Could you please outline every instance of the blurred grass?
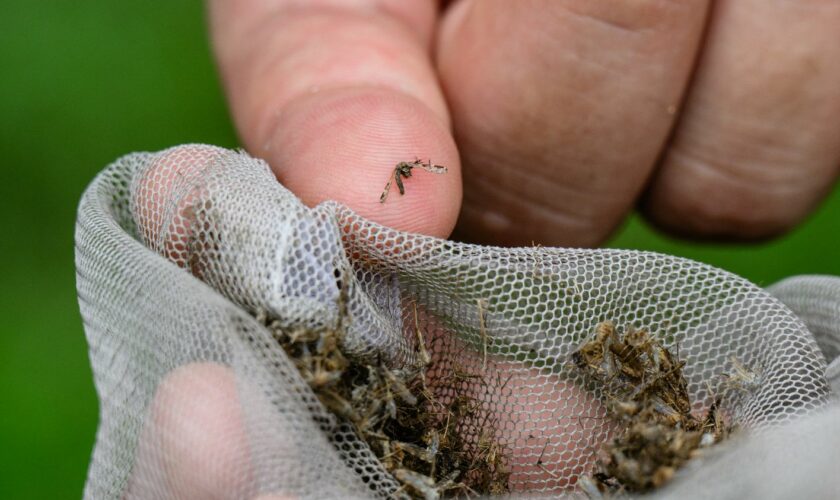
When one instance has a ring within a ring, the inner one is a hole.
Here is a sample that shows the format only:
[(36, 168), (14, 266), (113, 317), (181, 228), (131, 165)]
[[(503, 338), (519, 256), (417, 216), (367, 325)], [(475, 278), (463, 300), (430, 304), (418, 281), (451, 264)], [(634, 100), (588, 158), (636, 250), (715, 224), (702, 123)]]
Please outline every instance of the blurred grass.
[[(0, 169), (0, 250), (2, 270), (0, 293), (0, 407), (0, 498), (71, 498), (80, 496), (95, 434), (97, 405), (74, 288), (73, 231), (76, 205), (86, 184), (109, 162), (127, 152), (160, 149), (185, 142), (202, 142), (231, 147), (236, 145), (206, 41), (202, 2), (195, 0), (48, 1), (4, 2), (0, 22), (0, 149), (3, 165)], [(706, 246), (677, 242), (656, 234), (633, 216), (610, 246), (654, 250), (684, 256), (720, 266), (764, 285), (791, 274), (810, 273), (840, 274), (836, 222), (840, 216), (840, 190), (836, 192), (806, 224), (782, 240), (755, 247)]]
[(76, 205), (86, 185), (100, 169), (119, 156), (132, 151), (157, 150), (184, 142), (202, 142), (231, 147), (236, 145), (206, 41), (202, 1), (129, 0), (65, 2), (67, 1), (4, 2), (0, 19), (0, 142), (3, 166), (0, 170), (0, 249), (2, 253), (0, 369), (0, 498), (79, 498), (82, 492), (97, 421), (97, 404), (75, 292), (73, 260), (73, 235)]

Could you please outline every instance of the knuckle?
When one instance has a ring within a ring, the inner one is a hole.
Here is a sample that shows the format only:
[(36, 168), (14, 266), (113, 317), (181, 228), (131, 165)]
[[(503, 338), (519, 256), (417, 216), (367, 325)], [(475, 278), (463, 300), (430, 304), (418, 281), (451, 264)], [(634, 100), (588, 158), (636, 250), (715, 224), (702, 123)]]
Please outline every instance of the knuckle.
[(674, 233), (690, 236), (743, 240), (764, 239), (780, 235), (793, 227), (806, 216), (820, 196), (820, 190), (824, 183), (814, 183), (810, 172), (788, 163), (784, 165), (738, 160), (731, 162), (702, 158), (672, 151), (666, 159), (661, 173), (642, 204), (643, 212), (654, 223)]

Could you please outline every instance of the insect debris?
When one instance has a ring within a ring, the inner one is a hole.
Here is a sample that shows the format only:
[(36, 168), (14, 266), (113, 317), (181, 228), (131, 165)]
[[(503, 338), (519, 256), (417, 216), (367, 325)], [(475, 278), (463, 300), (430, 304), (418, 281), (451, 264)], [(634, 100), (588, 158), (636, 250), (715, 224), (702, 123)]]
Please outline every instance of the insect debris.
[(401, 195), (405, 195), (405, 189), (401, 178), (408, 178), (412, 176), (412, 170), (415, 168), (421, 168), (429, 172), (437, 174), (442, 174), (448, 171), (445, 166), (435, 165), (431, 161), (425, 162), (419, 159), (409, 162), (401, 162), (397, 164), (392, 173), (392, 178), (389, 179), (380, 197), (380, 203), (384, 203), (389, 192), (392, 182), (396, 183)]
[[(286, 330), (264, 313), (258, 313), (257, 318), (269, 328), (312, 390), (326, 408), (340, 419), (352, 425), (358, 437), (367, 443), (382, 465), (402, 485), (390, 495), (431, 499), (505, 493), (508, 489), (507, 449), (496, 439), (496, 422), (469, 391), (461, 390), (464, 380), (476, 380), (475, 385), (486, 386), (483, 373), (474, 373), (455, 362), (444, 370), (431, 370), (435, 362), (430, 354), (414, 306), (415, 351), (416, 361), (397, 368), (387, 366), (379, 360), (373, 361), (346, 355), (342, 350), (348, 312), (340, 303), (340, 317), (335, 325), (313, 329)], [(426, 379), (430, 371), (444, 373), (433, 380)], [(467, 434), (471, 428), (478, 434)]]
[(735, 391), (749, 394), (759, 388), (763, 379), (761, 370), (749, 368), (735, 357), (733, 356), (729, 358), (732, 365), (732, 372), (718, 375), (723, 379), (723, 387), (725, 391)]
[(684, 364), (646, 330), (628, 327), (622, 336), (612, 321), (605, 321), (596, 326), (594, 337), (586, 342), (570, 356), (571, 363), (605, 393), (609, 415), (623, 425), (620, 434), (605, 445), (592, 476), (580, 478), (580, 489), (593, 498), (606, 493), (631, 492), (646, 492), (661, 486), (671, 479), (676, 470), (697, 454), (701, 448), (717, 443), (726, 437), (730, 430), (720, 412), (721, 397), (717, 395), (704, 415), (699, 417), (692, 414), (686, 379), (682, 371)]

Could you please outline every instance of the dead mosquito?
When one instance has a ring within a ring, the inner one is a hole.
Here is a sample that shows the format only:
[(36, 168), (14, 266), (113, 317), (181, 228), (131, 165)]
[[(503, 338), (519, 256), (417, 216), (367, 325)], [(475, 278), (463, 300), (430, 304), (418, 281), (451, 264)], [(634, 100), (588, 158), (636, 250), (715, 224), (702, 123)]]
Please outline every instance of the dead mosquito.
[[(602, 454), (590, 476), (579, 480), (580, 489), (591, 498), (602, 498), (606, 493), (647, 492), (668, 482), (680, 467), (705, 448), (726, 438), (731, 428), (721, 411), (721, 396), (717, 394), (705, 414), (693, 413), (687, 381), (683, 372), (686, 362), (673, 353), (647, 330), (628, 326), (621, 332), (612, 321), (604, 321), (596, 326), (594, 335), (570, 356), (571, 364), (583, 373), (601, 390), (606, 402), (607, 414), (621, 424), (622, 430), (602, 447)], [(733, 358), (731, 373), (723, 375), (725, 389), (756, 386), (760, 380), (758, 375)], [(712, 386), (708, 383), (708, 393), (713, 394)]]
[(380, 197), (380, 203), (384, 203), (389, 192), (392, 182), (396, 182), (401, 195), (405, 195), (405, 189), (401, 178), (408, 178), (412, 176), (412, 170), (415, 168), (421, 168), (429, 172), (437, 174), (442, 174), (447, 172), (447, 167), (433, 164), (431, 160), (424, 162), (418, 158), (411, 162), (401, 162), (397, 164), (393, 171), (393, 179), (389, 179)]
[(740, 392), (749, 393), (755, 391), (761, 386), (762, 376), (760, 370), (755, 370), (750, 368), (738, 360), (735, 356), (731, 356), (730, 361), (733, 367), (731, 373), (720, 374), (719, 377), (723, 378), (723, 385), (725, 390), (732, 390)]

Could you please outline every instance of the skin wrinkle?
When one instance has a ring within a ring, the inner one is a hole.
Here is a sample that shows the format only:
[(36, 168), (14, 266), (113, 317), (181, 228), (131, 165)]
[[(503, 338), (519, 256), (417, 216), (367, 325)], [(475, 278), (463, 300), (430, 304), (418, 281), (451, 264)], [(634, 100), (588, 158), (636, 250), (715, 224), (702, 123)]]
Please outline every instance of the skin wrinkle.
[[(567, 14), (580, 19), (584, 22), (594, 23), (603, 27), (608, 30), (617, 31), (621, 34), (644, 34), (659, 31), (662, 26), (660, 22), (650, 20), (674, 15), (671, 11), (683, 9), (692, 2), (666, 0), (625, 0), (620, 4), (596, 1), (582, 4), (578, 2), (564, 0), (558, 3)], [(694, 3), (706, 4), (707, 0), (694, 0)], [(603, 6), (598, 13), (599, 5)], [(645, 14), (639, 14), (642, 10)], [(627, 14), (622, 16), (622, 12)]]
[[(212, 23), (214, 35), (220, 32), (223, 24), (236, 38), (244, 38), (265, 22), (275, 22), (272, 18), (279, 15), (312, 12), (332, 12), (339, 16), (348, 15), (362, 15), (373, 17), (377, 14), (385, 14), (401, 24), (403, 30), (409, 29), (412, 34), (417, 36), (420, 43), (430, 50), (433, 39), (434, 20), (437, 15), (436, 0), (413, 0), (409, 2), (402, 0), (276, 0), (265, 1), (263, 7), (257, 8), (251, 0), (212, 0), (211, 3), (214, 10), (221, 13), (218, 17), (224, 19), (224, 24)], [(237, 20), (243, 18), (258, 25), (251, 25), (244, 23), (234, 24)], [(229, 7), (232, 3), (240, 7)], [(225, 8), (233, 10), (225, 12)], [(239, 12), (238, 8), (247, 12)], [(217, 17), (212, 15), (211, 21)]]
[[(375, 93), (382, 91), (413, 101), (422, 108), (426, 109), (433, 118), (437, 120), (439, 125), (445, 129), (449, 127), (449, 123), (445, 116), (441, 117), (431, 108), (424, 102), (417, 99), (412, 95), (403, 93), (388, 86), (373, 84), (355, 84), (353, 85), (328, 85), (319, 89), (317, 98), (325, 97), (330, 94), (337, 94), (348, 91), (368, 91)], [(267, 136), (265, 142), (271, 142), (277, 134), (277, 129), (282, 120), (282, 116), (289, 106), (298, 106), (301, 102), (305, 102), (309, 98), (311, 93), (305, 93), (290, 101), (289, 105), (276, 111), (272, 120), (273, 126), (269, 129), (270, 135)], [(375, 124), (368, 124), (369, 127)], [(337, 120), (342, 117), (336, 117)]]
[[(688, 142), (680, 141), (672, 144), (667, 161), (683, 165), (689, 165), (696, 171), (704, 171), (711, 185), (727, 185), (736, 191), (753, 192), (776, 195), (799, 195), (810, 192), (822, 184), (820, 176), (802, 176), (799, 171), (791, 166), (807, 162), (806, 149), (793, 147), (789, 144), (774, 143), (773, 138), (777, 136), (780, 129), (776, 123), (751, 120), (743, 116), (733, 122), (741, 121), (739, 133), (722, 136), (711, 132), (702, 133), (702, 122), (699, 118), (689, 127), (699, 129), (693, 135), (690, 129), (686, 130), (695, 140)], [(759, 132), (752, 133), (745, 128), (748, 124)]]
[[(566, 226), (572, 228), (578, 228), (582, 231), (591, 231), (592, 218), (579, 213), (565, 211), (566, 206), (558, 207), (535, 197), (529, 199), (529, 203), (519, 211), (511, 212), (521, 217), (515, 217), (522, 220), (522, 213), (543, 215), (546, 219), (551, 219), (561, 222)], [(480, 188), (475, 191), (483, 193), (478, 200), (484, 201), (488, 198), (494, 200), (492, 206), (507, 202), (512, 205), (520, 205), (521, 199), (517, 193), (512, 193), (508, 188), (508, 184), (500, 185), (480, 178), (475, 180)], [(482, 209), (475, 207), (476, 203), (465, 203), (464, 210), (468, 207), (479, 214)], [(466, 191), (464, 200), (472, 201), (472, 193)]]
[[(318, 86), (320, 90), (357, 86), (373, 85), (387, 88), (412, 96), (429, 107), (436, 114), (448, 120), (445, 103), (437, 88), (424, 88), (411, 83), (430, 80), (434, 78), (430, 60), (425, 68), (415, 64), (412, 72), (416, 78), (406, 78), (405, 71), (398, 74), (383, 72), (381, 68), (396, 66), (397, 60), (404, 69), (406, 63), (423, 60), (424, 56), (420, 52), (411, 57), (405, 57), (404, 51), (414, 49), (406, 44), (388, 47), (375, 43), (371, 43), (358, 47), (359, 60), (364, 61), (364, 65), (352, 65), (346, 58), (338, 63), (352, 69), (346, 77), (340, 74), (332, 74), (336, 61), (330, 56), (320, 62), (321, 67), (313, 66), (306, 47), (311, 44), (303, 32), (322, 32), (343, 19), (318, 14), (295, 20), (294, 29), (301, 31), (301, 36), (272, 30), (267, 39), (258, 38), (263, 45), (283, 48), (268, 58), (256, 50), (243, 59), (242, 63), (248, 70), (249, 76), (243, 79), (241, 74), (236, 77), (246, 87), (260, 86), (262, 82), (285, 82), (288, 87), (280, 92), (277, 86), (272, 86), (264, 98), (264, 92), (247, 91), (231, 89), (232, 95), (247, 95), (251, 97), (250, 111), (244, 113), (251, 117), (259, 117), (252, 126), (255, 133), (246, 135), (256, 137), (251, 147), (259, 151), (267, 141), (279, 118), (283, 107), (309, 94), (313, 86)], [(351, 37), (347, 44), (358, 44), (372, 38), (367, 30), (383, 29), (393, 31), (393, 35), (397, 35), (395, 23), (379, 23), (363, 29), (356, 28), (348, 34), (345, 29), (337, 31), (335, 36)], [(289, 80), (273, 76), (279, 71), (299, 75), (290, 85)], [(284, 42), (280, 44), (270, 42), (272, 37), (282, 37)], [(317, 51), (323, 54), (323, 48), (317, 47)], [(383, 56), (376, 59), (377, 52)]]
[[(504, 245), (508, 242), (503, 238), (510, 237), (521, 238), (526, 233), (532, 237), (532, 242), (539, 242), (541, 238), (545, 237), (547, 231), (553, 230), (553, 227), (547, 227), (546, 220), (559, 220), (565, 223), (563, 229), (568, 239), (567, 247), (588, 247), (588, 242), (592, 237), (588, 221), (581, 223), (580, 220), (568, 214), (553, 211), (552, 207), (544, 208), (536, 205), (528, 208), (537, 217), (530, 217), (530, 225), (523, 227), (521, 219), (508, 217), (509, 212), (501, 213), (471, 205), (465, 204), (461, 216), (471, 216), (493, 228), (499, 229), (497, 220), (505, 220), (505, 229), (510, 235), (500, 235), (497, 241), (497, 245)], [(461, 239), (465, 236), (469, 237), (472, 233), (460, 226), (456, 232), (456, 240)], [(545, 216), (541, 220), (535, 221), (541, 214)]]
[(669, 161), (680, 164), (694, 172), (697, 177), (710, 185), (718, 186), (719, 192), (728, 189), (746, 194), (752, 194), (770, 198), (776, 197), (783, 200), (805, 192), (810, 192), (816, 187), (812, 178), (799, 176), (785, 168), (775, 169), (780, 173), (792, 173), (786, 178), (780, 177), (773, 179), (761, 176), (767, 173), (767, 164), (756, 164), (750, 165), (745, 162), (723, 162), (716, 158), (703, 158), (702, 150), (686, 151), (676, 145), (671, 149)]
[[(503, 170), (516, 168), (498, 162), (497, 155), (498, 150), (507, 151), (521, 158), (529, 155), (531, 164), (548, 164), (553, 161), (566, 165), (589, 164), (597, 158), (602, 165), (609, 164), (618, 167), (626, 161), (627, 155), (622, 153), (621, 148), (604, 148), (600, 145), (587, 152), (581, 148), (559, 151), (547, 150), (537, 151), (538, 145), (551, 143), (557, 135), (557, 130), (552, 130), (547, 124), (547, 117), (533, 106), (526, 104), (519, 113), (513, 115), (508, 122), (495, 123), (491, 120), (495, 117), (504, 117), (504, 114), (490, 115), (487, 120), (479, 120), (477, 126), (487, 133), (497, 135), (497, 141), (493, 143), (481, 142), (469, 144), (469, 148), (474, 150), (475, 163), (481, 165), (494, 165), (494, 168), (483, 167), (474, 176), (486, 175), (496, 169)], [(563, 92), (569, 82), (564, 80), (552, 91), (558, 96), (549, 100), (557, 100), (582, 109), (566, 109), (564, 114), (581, 115), (581, 121), (564, 121), (562, 133), (570, 143), (573, 137), (584, 138), (598, 129), (603, 122), (611, 121), (608, 109), (599, 105), (604, 103), (589, 93), (593, 86), (576, 88), (569, 85), (569, 92)], [(569, 168), (542, 169), (534, 168), (533, 172), (551, 178), (551, 173), (556, 173), (555, 181), (569, 183)], [(625, 116), (614, 117), (617, 122), (634, 118), (628, 110)], [(588, 174), (584, 179), (585, 184), (599, 180)], [(614, 144), (618, 138), (603, 137), (605, 143)], [(593, 186), (573, 182), (573, 189)], [(586, 104), (590, 104), (594, 112), (586, 114)], [(659, 104), (663, 109), (668, 105)], [(581, 173), (573, 169), (571, 173)]]
[[(609, 231), (622, 221), (624, 217), (615, 217), (615, 221), (606, 222), (603, 207), (614, 206), (611, 212), (623, 215), (624, 207), (619, 197), (601, 196), (591, 191), (592, 185), (588, 185), (583, 193), (568, 182), (553, 182), (550, 188), (538, 183), (536, 189), (529, 189), (523, 179), (506, 179), (502, 182), (498, 182), (484, 175), (474, 174), (471, 180), (473, 189), (464, 191), (464, 205), (461, 210), (469, 214), (478, 214), (485, 209), (492, 210), (502, 202), (506, 202), (514, 208), (506, 211), (511, 214), (516, 214), (516, 218), (522, 220), (522, 214), (528, 214), (524, 219), (529, 222), (524, 226), (543, 226), (548, 221), (571, 232), (578, 232), (585, 237), (571, 239), (566, 236), (567, 244), (572, 242), (576, 245), (593, 245), (607, 236)], [(510, 174), (518, 174), (526, 179), (556, 172), (562, 174), (562, 170), (544, 171), (536, 170), (526, 173), (514, 168), (506, 169), (498, 167), (495, 173), (504, 171)], [(577, 201), (557, 206), (555, 202), (558, 197)], [(536, 214), (544, 219), (539, 223), (533, 220)], [(607, 227), (607, 232), (595, 232), (594, 227), (601, 229)], [(590, 170), (585, 173), (597, 174), (594, 170)]]
[[(440, 128), (446, 128), (446, 123), (421, 101), (411, 96), (396, 92), (389, 88), (371, 85), (353, 85), (333, 89), (311, 96), (305, 96), (294, 101), (290, 106), (290, 112), (302, 109), (307, 110), (302, 117), (294, 120), (299, 125), (306, 126), (310, 120), (316, 121), (318, 128), (331, 129), (347, 124), (355, 127), (364, 125), (374, 136), (378, 127), (384, 137), (391, 136), (396, 137), (401, 135), (394, 124), (399, 123), (404, 130), (403, 135), (410, 134), (413, 122), (419, 122), (422, 118), (419, 110), (428, 110), (427, 117), (437, 121)], [(379, 109), (370, 109), (371, 115), (379, 118), (375, 120), (367, 120), (358, 114), (336, 113), (329, 102), (333, 99), (340, 100), (342, 95), (352, 93), (360, 95), (383, 96), (384, 102), (374, 105)], [(408, 123), (400, 123), (397, 119), (405, 117), (396, 111), (393, 102), (396, 98), (405, 102), (401, 107), (414, 113)], [(317, 151), (321, 146), (321, 138), (317, 136), (306, 136), (308, 151)], [(317, 113), (313, 114), (310, 105), (317, 105), (327, 104), (326, 109), (316, 108)], [(272, 140), (281, 132), (284, 123), (273, 131)], [(298, 148), (303, 137), (299, 136), (294, 148)], [(358, 145), (357, 148), (365, 149), (365, 145)], [(381, 118), (386, 115), (389, 119)], [(386, 93), (379, 93), (382, 89)]]
[[(473, 187), (481, 196), (471, 196), (468, 190), (465, 199), (465, 207), (477, 200), (505, 198), (510, 201), (514, 194), (527, 201), (522, 210), (530, 210), (530, 204), (539, 204), (536, 210), (544, 215), (552, 213), (557, 224), (582, 228), (603, 225), (604, 213), (612, 214), (608, 219), (615, 219), (614, 226), (621, 223), (626, 207), (620, 201), (623, 191), (611, 182), (599, 182), (596, 169), (521, 169), (505, 164), (493, 164), (491, 151), (485, 151), (481, 156), (489, 160), (476, 162), (486, 166), (472, 174)], [(556, 157), (562, 158), (562, 164), (590, 164), (592, 160), (586, 157), (564, 158), (565, 153), (556, 154), (545, 152), (540, 159), (532, 159), (533, 163), (547, 164)], [(616, 157), (609, 160), (602, 155), (601, 164), (612, 163), (617, 171), (626, 158), (618, 156), (620, 148), (614, 148)], [(577, 200), (558, 208), (551, 207), (558, 198)], [(497, 184), (505, 186), (506, 192), (495, 189)], [(588, 155), (597, 156), (600, 151), (591, 151)], [(515, 149), (513, 145), (504, 145), (507, 150)], [(587, 94), (580, 94), (583, 99), (588, 98)], [(598, 211), (588, 210), (598, 206)], [(568, 216), (560, 218), (558, 213)], [(513, 136), (514, 143), (519, 139)], [(569, 209), (580, 210), (575, 213)]]
[[(564, 173), (561, 169), (542, 169), (526, 170), (501, 166), (493, 169), (482, 169), (473, 176), (479, 191), (483, 188), (504, 186), (505, 190), (530, 200), (538, 200), (544, 205), (551, 205), (558, 197), (569, 198), (577, 201), (572, 205), (576, 208), (586, 208), (595, 205), (602, 206), (609, 203), (621, 194), (615, 190), (613, 184), (591, 185), (598, 173), (592, 169), (577, 171), (575, 178), (563, 177)], [(586, 213), (589, 218), (595, 213)], [(600, 199), (593, 204), (593, 198)], [(545, 185), (550, 185), (550, 189), (546, 189)], [(589, 188), (583, 191), (582, 187)]]
[[(767, 230), (782, 231), (816, 206), (820, 198), (806, 197), (795, 197), (791, 200), (783, 190), (784, 184), (772, 184), (766, 187), (756, 187), (754, 180), (743, 182), (703, 163), (685, 159), (685, 172), (694, 172), (696, 176), (693, 184), (678, 183), (673, 186), (673, 193), (683, 195), (662, 200), (661, 213), (666, 215), (657, 219), (657, 223), (669, 226), (672, 232), (685, 236), (696, 236), (724, 237), (737, 235), (741, 239), (753, 240), (767, 238)], [(717, 186), (713, 189), (705, 189), (705, 185)], [(673, 199), (679, 200), (679, 204), (672, 204)], [(705, 179), (713, 179), (708, 185)], [(755, 208), (762, 205), (766, 208)]]
[[(809, 185), (815, 179), (800, 175), (799, 170), (790, 166), (809, 162), (804, 150), (785, 144), (772, 144), (772, 137), (765, 140), (758, 135), (751, 137), (749, 133), (744, 132), (726, 137), (720, 137), (710, 134), (708, 140), (685, 144), (679, 143), (674, 145), (673, 148), (681, 148), (684, 154), (692, 156), (711, 165), (718, 164), (731, 175), (760, 183), (777, 183)], [(733, 151), (733, 154), (725, 154), (727, 150)], [(725, 169), (726, 164), (733, 168)]]
[(606, 17), (597, 15), (593, 13), (583, 11), (572, 8), (570, 3), (561, 3), (565, 10), (565, 13), (584, 22), (597, 25), (608, 30), (616, 30), (624, 34), (640, 34), (650, 29), (642, 27), (634, 26), (630, 23), (623, 22)]
[[(648, 36), (638, 40), (630, 40), (633, 49), (626, 51), (597, 54), (599, 58), (604, 57), (609, 58), (603, 62), (591, 55), (592, 47), (587, 46), (581, 47), (578, 40), (571, 40), (567, 50), (563, 50), (560, 56), (566, 59), (564, 66), (575, 69), (579, 66), (593, 66), (602, 70), (606, 75), (605, 80), (609, 79), (610, 83), (615, 80), (624, 81), (621, 85), (622, 93), (621, 100), (631, 99), (669, 105), (680, 99), (681, 89), (676, 89), (673, 96), (663, 99), (661, 92), (647, 85), (650, 79), (646, 77), (641, 81), (636, 82), (637, 75), (630, 70), (639, 64), (644, 64), (648, 69), (656, 68), (656, 61), (647, 60), (648, 53), (657, 51), (662, 49), (655, 36)], [(656, 72), (660, 78), (668, 77), (671, 69), (663, 65)], [(580, 87), (581, 95), (592, 92), (592, 86), (581, 83)], [(627, 91), (632, 92), (632, 96), (625, 95)], [(601, 107), (609, 109), (610, 105)], [(598, 109), (598, 105), (593, 108)]]
[[(710, 157), (716, 148), (725, 151), (727, 148), (737, 154), (742, 154), (746, 148), (756, 150), (767, 162), (781, 164), (788, 162), (801, 164), (810, 161), (806, 153), (819, 149), (820, 145), (814, 134), (822, 127), (822, 122), (816, 121), (803, 124), (795, 129), (791, 128), (784, 120), (769, 120), (742, 113), (733, 113), (726, 110), (714, 109), (713, 103), (701, 98), (697, 100), (692, 112), (693, 119), (684, 124), (681, 131), (683, 135), (691, 137), (697, 145), (691, 149), (699, 151), (707, 149)], [(723, 113), (727, 126), (736, 129), (737, 133), (722, 134), (714, 129), (715, 123)], [(797, 139), (791, 143), (783, 143), (773, 139), (783, 134), (787, 139)], [(826, 156), (833, 156), (833, 152), (829, 150)]]
[[(599, 61), (584, 54), (578, 50), (569, 50), (562, 53), (559, 57), (565, 59), (565, 65), (576, 70), (580, 67), (589, 67), (602, 70), (604, 75), (600, 81), (607, 81), (611, 86), (620, 81), (623, 94), (615, 96), (618, 105), (622, 101), (632, 99), (639, 103), (649, 103), (652, 109), (665, 109), (676, 102), (680, 102), (682, 98), (682, 92), (674, 91), (673, 95), (663, 96), (662, 92), (646, 85), (646, 81), (635, 81), (635, 76), (630, 70), (635, 63), (626, 64), (625, 67), (618, 67), (614, 64)], [(585, 102), (590, 103), (592, 108), (597, 111), (603, 111), (606, 116), (612, 108), (620, 109), (620, 106), (605, 104), (603, 97), (592, 96), (594, 85), (582, 83), (576, 87), (574, 80), (563, 82), (569, 89), (573, 89), (577, 94), (574, 99), (578, 103)], [(663, 67), (656, 73), (661, 73), (660, 77), (667, 77), (668, 69)], [(649, 69), (655, 66), (645, 61)], [(614, 56), (619, 59), (626, 59), (628, 57)], [(669, 127), (674, 125), (672, 120)]]
[[(536, 63), (536, 67), (561, 66), (576, 73), (583, 72), (585, 66), (595, 70), (582, 77), (571, 77), (564, 79), (563, 84), (580, 92), (580, 98), (596, 99), (585, 95), (593, 90), (589, 77), (612, 83), (616, 80), (633, 79), (635, 75), (628, 70), (640, 62), (649, 66), (650, 62), (645, 60), (646, 53), (658, 47), (652, 47), (651, 37), (627, 40), (622, 50), (599, 53), (595, 50), (599, 44), (588, 39), (572, 37), (568, 39), (559, 52), (538, 51), (532, 56), (542, 60), (542, 64)], [(557, 35), (548, 31), (539, 31), (534, 34), (528, 34), (529, 37), (539, 39), (532, 43), (553, 42)], [(642, 97), (646, 96), (655, 97), (656, 93), (645, 85), (637, 85), (628, 89)], [(532, 80), (530, 72), (524, 76), (528, 78), (524, 83)], [(563, 24), (568, 24), (570, 19), (563, 19)], [(568, 31), (579, 31), (575, 28)]]

